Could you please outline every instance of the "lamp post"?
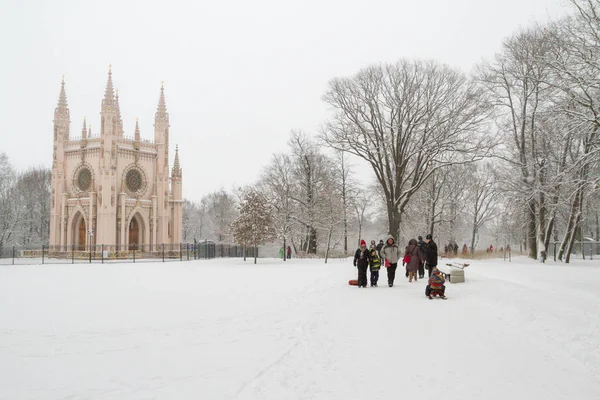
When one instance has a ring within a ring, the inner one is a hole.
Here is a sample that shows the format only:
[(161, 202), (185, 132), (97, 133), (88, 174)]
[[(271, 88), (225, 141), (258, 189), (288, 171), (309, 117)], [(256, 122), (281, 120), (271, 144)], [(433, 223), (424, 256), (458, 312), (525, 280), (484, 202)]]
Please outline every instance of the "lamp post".
[(94, 232), (93, 230), (89, 230), (88, 232), (89, 238), (89, 261), (91, 264), (92, 252), (93, 238)]

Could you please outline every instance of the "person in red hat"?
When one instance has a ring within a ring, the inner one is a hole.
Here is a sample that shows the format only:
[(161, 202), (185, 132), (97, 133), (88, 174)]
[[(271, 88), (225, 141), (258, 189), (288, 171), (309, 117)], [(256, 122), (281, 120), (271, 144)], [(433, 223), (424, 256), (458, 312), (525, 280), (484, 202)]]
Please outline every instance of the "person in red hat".
[(361, 240), (360, 245), (355, 254), (354, 261), (354, 265), (358, 270), (358, 287), (367, 287), (367, 270), (370, 262), (371, 256), (366, 244), (365, 240)]

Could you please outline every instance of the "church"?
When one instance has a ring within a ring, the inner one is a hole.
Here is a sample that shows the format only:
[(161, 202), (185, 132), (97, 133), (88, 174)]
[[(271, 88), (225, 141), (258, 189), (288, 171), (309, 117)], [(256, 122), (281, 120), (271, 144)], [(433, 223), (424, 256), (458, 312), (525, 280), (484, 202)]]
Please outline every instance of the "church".
[(153, 140), (142, 139), (137, 120), (132, 137), (125, 135), (120, 111), (118, 90), (114, 90), (110, 66), (107, 83), (101, 106), (100, 134), (92, 132), (84, 117), (80, 137), (72, 136), (70, 132), (70, 116), (63, 77), (58, 102), (54, 115), (54, 128), (51, 201), (50, 246), (63, 250), (74, 248), (80, 250), (92, 249), (96, 245), (111, 246), (118, 250), (133, 250), (151, 251), (163, 244), (176, 245), (182, 241), (182, 172), (177, 148), (172, 169), (169, 168), (169, 122), (164, 93), (164, 85), (161, 85), (158, 106), (155, 116)]

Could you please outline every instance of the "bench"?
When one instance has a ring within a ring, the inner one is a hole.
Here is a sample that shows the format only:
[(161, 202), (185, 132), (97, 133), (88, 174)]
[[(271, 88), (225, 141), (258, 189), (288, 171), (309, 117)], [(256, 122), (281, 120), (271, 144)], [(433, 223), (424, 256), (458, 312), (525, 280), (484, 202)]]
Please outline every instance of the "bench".
[(468, 267), (470, 264), (447, 263), (446, 266), (450, 268), (440, 269), (444, 275), (447, 280), (451, 283), (465, 283), (465, 275), (464, 268)]

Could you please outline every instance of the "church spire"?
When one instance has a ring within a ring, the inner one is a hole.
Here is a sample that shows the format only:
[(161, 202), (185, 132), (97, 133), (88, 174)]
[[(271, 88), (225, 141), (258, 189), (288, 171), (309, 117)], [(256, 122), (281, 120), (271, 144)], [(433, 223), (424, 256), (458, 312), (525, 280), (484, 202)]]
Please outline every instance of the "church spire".
[(57, 106), (55, 110), (55, 119), (60, 119), (60, 117), (64, 117), (68, 121), (70, 112), (68, 107), (66, 94), (65, 87), (65, 82), (63, 74), (61, 84), (61, 88), (58, 101)]
[(113, 66), (109, 65), (108, 78), (105, 93), (104, 100), (103, 98), (102, 105), (103, 109), (106, 107), (111, 106), (115, 106), (116, 102), (112, 79), (112, 67)]
[(176, 150), (173, 168), (172, 169), (172, 178), (181, 178), (182, 176), (182, 171), (180, 165), (178, 150), (178, 145), (176, 145)]
[(140, 133), (139, 122), (139, 118), (136, 118), (135, 133), (135, 140), (138, 141), (140, 140)]
[(118, 131), (121, 137), (124, 133), (123, 129), (123, 125), (120, 108), (119, 99), (119, 93), (118, 89), (116, 89), (116, 93), (115, 100), (117, 111)]
[(161, 89), (157, 111), (155, 115), (155, 122), (168, 122), (169, 117), (168, 115), (164, 93), (164, 80), (161, 84)]
[(87, 137), (87, 126), (86, 119), (85, 115), (83, 120), (82, 135), (82, 139), (86, 139)]

